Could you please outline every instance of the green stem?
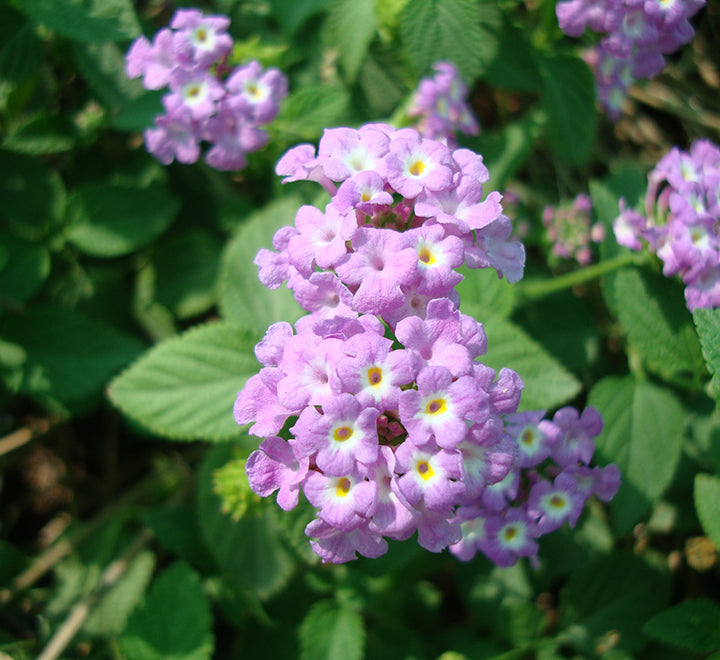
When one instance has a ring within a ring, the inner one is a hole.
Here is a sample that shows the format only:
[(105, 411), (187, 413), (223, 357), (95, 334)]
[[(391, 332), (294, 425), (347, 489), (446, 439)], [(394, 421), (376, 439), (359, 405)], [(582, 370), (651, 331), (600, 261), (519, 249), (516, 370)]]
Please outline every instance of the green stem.
[(520, 282), (517, 287), (520, 297), (526, 299), (536, 299), (588, 282), (608, 273), (633, 265), (642, 265), (648, 263), (649, 258), (647, 253), (626, 252), (616, 257), (559, 276), (546, 279), (538, 279)]

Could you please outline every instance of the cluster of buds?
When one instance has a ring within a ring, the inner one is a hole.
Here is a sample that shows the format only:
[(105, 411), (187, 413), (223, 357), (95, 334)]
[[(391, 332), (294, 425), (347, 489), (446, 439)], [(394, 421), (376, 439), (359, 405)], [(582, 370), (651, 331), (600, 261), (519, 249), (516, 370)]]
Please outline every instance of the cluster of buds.
[(490, 179), (481, 157), (465, 148), (454, 150), (411, 129), (396, 130), (383, 124), (325, 130), (316, 155), (313, 145), (296, 146), (280, 160), (275, 170), (286, 180), (313, 180), (322, 184), (332, 197), (324, 212), (310, 205), (299, 208), (294, 225), (280, 228), (273, 239), (275, 250), (261, 250), (255, 259), (262, 282), (273, 289), (285, 282), (307, 313), (293, 327), (284, 321), (272, 325), (254, 351), (263, 368), (248, 380), (233, 406), (236, 421), (264, 440), (245, 463), (250, 486), (260, 497), (276, 493), (279, 506), (287, 511), (297, 505), (301, 491), (317, 512), (305, 530), (315, 551), (325, 562), (342, 563), (360, 556), (375, 557), (387, 552), (387, 539), (406, 540), (417, 531), (419, 545), (435, 553), (447, 548), (465, 560), (480, 550), (503, 567), (537, 551), (536, 538), (567, 521), (574, 525), (586, 499), (593, 493), (608, 500), (620, 484), (616, 468), (592, 469), (589, 464), (602, 422), (595, 410), (561, 409), (550, 422), (540, 413), (517, 413), (523, 384), (519, 375), (506, 367), (497, 372), (477, 360), (488, 348), (482, 324), (461, 312), (454, 287), (462, 278), (458, 266), (492, 267), (513, 282), (521, 278), (524, 266), (524, 246), (510, 239), (510, 221), (502, 212), (499, 193), (493, 191), (483, 200), (483, 184)]
[(435, 76), (422, 79), (412, 99), (412, 103), (408, 111), (409, 117), (418, 118), (415, 127), (424, 137), (443, 141), (447, 144), (454, 144), (456, 131), (471, 135), (478, 135), (479, 127), (466, 101), (468, 91), (457, 70), (451, 62), (440, 61), (433, 64)]
[(547, 238), (552, 244), (551, 252), (553, 256), (565, 259), (575, 259), (580, 265), (588, 265), (593, 259), (591, 244), (602, 242), (604, 235), (604, 229), (601, 223), (592, 223), (592, 204), (589, 196), (585, 194), (579, 194), (571, 202), (564, 202), (556, 206), (546, 206), (542, 215), (542, 222), (546, 229)]
[(692, 39), (694, 31), (689, 19), (706, 4), (706, 0), (564, 0), (556, 4), (556, 12), (560, 27), (568, 36), (579, 37), (587, 28), (604, 35), (598, 48), (586, 56), (596, 75), (599, 100), (603, 108), (613, 120), (620, 116), (620, 106), (630, 84), (636, 79), (653, 77), (662, 71), (665, 66), (665, 55), (673, 52)]
[(145, 88), (153, 90), (169, 88), (162, 101), (166, 113), (156, 116), (153, 126), (144, 132), (146, 148), (164, 165), (176, 160), (186, 164), (196, 162), (200, 157), (202, 140), (210, 144), (204, 158), (211, 167), (221, 170), (239, 170), (246, 166), (246, 154), (261, 149), (267, 142), (267, 132), (261, 127), (274, 119), (279, 110), (279, 103), (287, 94), (287, 81), (283, 73), (273, 68), (264, 70), (256, 60), (234, 68), (228, 64), (234, 42), (227, 32), (230, 21), (226, 16), (206, 15), (196, 9), (176, 10), (169, 27), (160, 30), (150, 42), (144, 35), (133, 42), (126, 56), (126, 73), (131, 78), (141, 77)]
[(620, 203), (621, 212), (613, 225), (617, 242), (634, 250), (642, 249), (642, 238), (663, 262), (663, 274), (668, 277), (680, 275), (685, 285), (685, 296), (688, 309), (720, 307), (720, 237), (718, 229), (720, 222), (720, 148), (708, 140), (698, 140), (692, 144), (689, 153), (675, 147), (659, 161), (649, 175), (649, 183), (646, 196), (644, 216), (626, 206), (623, 199)]

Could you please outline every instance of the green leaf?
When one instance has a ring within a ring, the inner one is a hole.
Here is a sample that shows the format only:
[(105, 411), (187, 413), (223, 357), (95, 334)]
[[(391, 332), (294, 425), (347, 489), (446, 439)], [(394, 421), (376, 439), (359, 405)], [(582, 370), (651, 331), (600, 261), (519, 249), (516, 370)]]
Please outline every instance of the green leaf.
[(685, 372), (693, 373), (702, 363), (697, 336), (692, 324), (691, 316), (686, 307), (679, 286), (662, 276), (637, 268), (627, 268), (612, 275), (610, 279), (615, 309), (630, 344), (642, 357), (648, 368), (664, 378)]
[(18, 302), (26, 302), (38, 291), (46, 280), (50, 272), (50, 253), (44, 246), (29, 242), (8, 233), (0, 233), (0, 244), (5, 250), (8, 261), (0, 271), (0, 293), (8, 299)]
[(236, 520), (222, 510), (222, 500), (213, 490), (214, 472), (234, 458), (234, 447), (220, 444), (207, 453), (200, 469), (197, 502), (197, 516), (202, 535), (212, 555), (221, 569), (225, 581), (239, 591), (249, 589), (262, 599), (266, 599), (279, 591), (285, 586), (295, 570), (295, 561), (280, 541), (281, 533), (276, 517), (289, 515), (269, 500), (258, 515), (248, 515)]
[(39, 113), (31, 117), (22, 117), (11, 126), (7, 136), (3, 142), (3, 148), (16, 152), (32, 156), (67, 152), (73, 149), (76, 143), (76, 129), (67, 117)]
[(363, 620), (360, 614), (348, 604), (325, 598), (315, 603), (304, 618), (299, 630), (301, 650), (301, 660), (359, 660), (363, 657), (365, 637)]
[(694, 495), (696, 511), (705, 533), (719, 550), (720, 548), (720, 477), (701, 473), (696, 475), (694, 485)]
[(604, 420), (604, 429), (597, 441), (597, 452), (602, 458), (602, 462), (616, 462), (623, 478), (620, 490), (610, 505), (614, 526), (620, 534), (625, 533), (648, 513), (652, 503), (660, 497), (670, 483), (681, 456), (686, 416), (682, 407), (670, 390), (645, 381), (637, 381), (630, 377), (607, 377), (596, 384), (589, 396), (589, 403), (599, 410)]
[(46, 167), (34, 158), (0, 149), (0, 171), (4, 172), (0, 180), (0, 198), (3, 202), (0, 206), (0, 215), (14, 224), (17, 233), (32, 240), (36, 240), (43, 236), (53, 222), (59, 220), (65, 212), (66, 194), (63, 182), (57, 172)]
[(253, 261), (259, 249), (272, 249), (272, 238), (277, 229), (294, 223), (295, 215), (301, 204), (299, 198), (291, 196), (281, 198), (269, 204), (246, 220), (227, 244), (221, 260), (219, 283), (220, 308), (223, 318), (263, 334), (268, 326), (277, 321), (295, 322), (304, 312), (295, 301), (291, 291), (284, 286), (272, 291), (261, 284), (258, 278), (258, 271)]
[[(369, 46), (376, 32), (375, 8), (376, 0), (337, 0), (332, 4), (326, 23), (327, 37), (330, 46), (337, 49), (339, 53), (339, 61), (349, 81), (354, 82), (367, 52)], [(352, 39), (347, 38), (352, 33)]]
[(183, 562), (178, 561), (166, 568), (154, 582), (143, 606), (133, 613), (123, 634), (118, 641), (125, 657), (147, 660), (211, 660), (214, 648), (211, 606), (205, 594), (198, 574)]
[(708, 653), (720, 649), (720, 607), (714, 602), (708, 599), (700, 598), (683, 602), (656, 615), (643, 626), (643, 630), (647, 635), (664, 643), (692, 651), (696, 653)]
[(490, 317), (483, 322), (488, 341), (488, 351), (486, 356), (481, 356), (478, 360), (497, 370), (506, 367), (513, 369), (519, 374), (524, 383), (520, 407), (523, 410), (530, 410), (556, 407), (573, 398), (581, 389), (581, 383), (521, 329), (507, 320)]
[(373, 47), (367, 54), (358, 76), (358, 83), (362, 90), (372, 115), (381, 117), (389, 115), (400, 103), (406, 94), (406, 90), (403, 80), (403, 69), (394, 50), (377, 47)]
[(144, 188), (108, 183), (86, 184), (76, 189), (71, 199), (69, 213), (74, 221), (66, 230), (67, 240), (88, 255), (107, 258), (126, 255), (151, 242), (168, 228), (180, 207), (180, 203), (163, 183), (154, 182)]
[(317, 85), (304, 88), (290, 94), (282, 105), (279, 113), (273, 125), (274, 130), (288, 135), (288, 137), (304, 140), (316, 140), (325, 128), (338, 125), (346, 115), (350, 102), (350, 95), (344, 88), (324, 85)]
[(145, 551), (138, 554), (131, 562), (123, 575), (93, 608), (83, 627), (83, 634), (95, 637), (116, 637), (122, 632), (129, 617), (134, 608), (142, 601), (146, 588), (150, 581), (155, 565), (155, 555), (150, 551)]
[(196, 326), (182, 334), (159, 343), (111, 383), (109, 393), (112, 402), (130, 417), (159, 435), (176, 440), (199, 440), (222, 441), (234, 439), (241, 435), (232, 413), (234, 401), (247, 378), (258, 371), (259, 366), (254, 356), (253, 349), (256, 338), (246, 330), (224, 322), (215, 322), (200, 326)]
[(208, 310), (216, 301), (217, 296), (216, 289), (218, 275), (221, 244), (212, 232), (199, 227), (184, 230), (159, 243), (152, 260), (155, 271), (155, 292), (157, 300), (171, 310), (179, 319), (186, 319), (200, 314)]
[(65, 37), (76, 41), (87, 42), (125, 41), (140, 36), (140, 27), (130, 0), (17, 0), (18, 8), (31, 18), (34, 22), (44, 26)]
[(503, 20), (498, 36), (499, 41), (497, 52), (484, 75), (484, 79), (493, 87), (527, 93), (533, 93), (540, 90), (540, 73), (537, 63), (539, 58), (529, 38), (529, 32), (525, 29), (513, 26), (508, 20)]
[(702, 353), (705, 359), (708, 369), (713, 377), (713, 391), (715, 399), (720, 399), (720, 310), (716, 309), (696, 309), (693, 313), (693, 317), (702, 348)]
[(466, 82), (470, 83), (480, 75), (488, 62), (493, 58), (497, 45), (496, 32), (487, 26), (497, 20), (496, 8), (486, 4), (480, 8), (474, 0), (412, 0), (403, 9), (400, 25), (403, 52), (407, 61), (418, 75), (427, 75), (432, 63), (438, 60), (449, 60), (455, 64)]
[(273, 15), (285, 32), (287, 36), (291, 36), (313, 16), (329, 9), (335, 0), (270, 0), (271, 11)]
[(593, 208), (598, 219), (610, 234), (613, 222), (619, 214), (619, 198), (624, 198), (628, 206), (634, 208), (643, 198), (648, 185), (647, 174), (634, 163), (624, 163), (615, 168), (610, 176), (602, 180), (590, 180), (589, 185), (589, 191), (591, 196)]
[(587, 161), (593, 146), (597, 122), (597, 112), (595, 106), (595, 85), (592, 72), (581, 58), (565, 55), (542, 58), (539, 63), (542, 76), (541, 104), (546, 114), (548, 143), (554, 154), (561, 160), (571, 165), (581, 166)]
[(561, 631), (556, 639), (594, 656), (598, 646), (608, 634), (614, 634), (617, 639), (616, 649), (632, 653), (640, 649), (647, 641), (639, 628), (647, 619), (667, 604), (670, 592), (670, 580), (668, 576), (653, 569), (638, 558), (628, 555), (615, 554), (586, 562), (584, 566), (572, 573), (561, 595), (559, 607)]
[(42, 49), (41, 44), (35, 36), (33, 27), (24, 16), (13, 9), (8, 4), (3, 4), (0, 8), (0, 106), (4, 105), (10, 92), (19, 84), (34, 74), (38, 69), (42, 61)]
[(14, 391), (42, 397), (47, 396), (64, 403), (71, 404), (98, 393), (112, 376), (139, 354), (144, 345), (138, 339), (98, 320), (93, 319), (75, 311), (49, 307), (35, 308), (23, 315), (7, 319), (2, 328), (2, 337), (21, 346), (26, 351), (26, 359), (21, 369), (6, 379), (8, 386)]
[(476, 269), (470, 269), (463, 267), (458, 270), (464, 275), (464, 279), (456, 286), (456, 290), (459, 295), (462, 312), (478, 319), (486, 319), (490, 317), (507, 318), (514, 309), (516, 302), (516, 288), (505, 279), (498, 277), (496, 272), (492, 268)]

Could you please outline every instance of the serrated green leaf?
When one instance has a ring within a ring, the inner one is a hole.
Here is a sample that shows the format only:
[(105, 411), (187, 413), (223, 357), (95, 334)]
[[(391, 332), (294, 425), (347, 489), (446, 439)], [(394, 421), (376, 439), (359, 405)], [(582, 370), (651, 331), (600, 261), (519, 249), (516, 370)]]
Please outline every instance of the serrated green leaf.
[(151, 242), (169, 227), (180, 206), (179, 202), (163, 183), (155, 182), (143, 188), (106, 183), (82, 185), (75, 190), (70, 203), (69, 213), (74, 221), (66, 230), (67, 240), (88, 255), (108, 258), (126, 255)]
[(643, 358), (648, 368), (662, 376), (667, 377), (686, 372), (692, 373), (701, 364), (700, 349), (690, 314), (686, 308), (683, 297), (677, 284), (661, 276), (639, 268), (627, 268), (612, 275), (610, 279), (615, 309), (630, 344)]
[(622, 475), (621, 489), (610, 505), (616, 530), (621, 534), (625, 533), (649, 511), (651, 505), (664, 491), (671, 481), (681, 456), (686, 416), (682, 407), (671, 391), (648, 382), (635, 380), (630, 377), (607, 377), (596, 384), (589, 396), (588, 402), (600, 411), (604, 421), (604, 429), (596, 441), (598, 454), (602, 457), (602, 462), (616, 462)]
[(693, 317), (701, 345), (702, 353), (708, 368), (713, 377), (713, 391), (716, 399), (720, 399), (720, 310), (716, 309), (696, 309), (693, 313)]
[(124, 41), (140, 36), (140, 27), (132, 6), (131, 0), (50, 0), (18, 0), (17, 6), (36, 23), (40, 24), (69, 39), (84, 42)]
[(0, 244), (5, 250), (8, 260), (0, 272), (0, 293), (8, 299), (20, 302), (25, 302), (37, 292), (46, 280), (50, 272), (50, 253), (44, 246), (29, 242), (7, 233), (0, 233)]
[(492, 268), (478, 269), (470, 269), (463, 267), (458, 270), (465, 278), (456, 286), (456, 290), (460, 297), (460, 304), (462, 312), (478, 319), (486, 319), (490, 317), (507, 318), (515, 307), (516, 301), (516, 288), (505, 279), (500, 279)]
[(108, 638), (118, 636), (123, 630), (132, 611), (141, 601), (152, 576), (155, 565), (155, 555), (150, 551), (145, 551), (138, 554), (131, 562), (122, 576), (92, 609), (82, 629), (83, 635)]
[(448, 60), (455, 64), (464, 80), (469, 83), (476, 79), (494, 56), (497, 46), (496, 33), (486, 25), (497, 22), (496, 8), (486, 4), (481, 8), (472, 0), (413, 0), (404, 7), (400, 24), (402, 47), (406, 60), (417, 74), (424, 75), (428, 73), (431, 64), (438, 60)]
[(714, 602), (708, 599), (701, 598), (683, 602), (656, 615), (643, 626), (643, 632), (650, 636), (664, 643), (699, 653), (708, 653), (720, 649), (720, 607)]
[(363, 619), (357, 611), (348, 605), (334, 600), (326, 599), (315, 603), (306, 615), (299, 629), (301, 652), (301, 660), (359, 660), (363, 657), (365, 636)]
[(198, 574), (183, 562), (177, 561), (164, 570), (154, 582), (142, 607), (133, 612), (125, 631), (119, 640), (120, 647), (126, 658), (141, 658), (145, 660), (210, 660), (214, 649), (214, 638), (212, 630), (212, 614), (210, 604), (205, 594)]
[(67, 152), (74, 148), (76, 141), (76, 131), (71, 122), (65, 116), (50, 116), (41, 113), (29, 118), (23, 118), (11, 126), (2, 144), (3, 148), (19, 153), (34, 156)]
[(595, 85), (593, 75), (586, 63), (580, 58), (567, 55), (542, 58), (539, 63), (542, 77), (541, 103), (546, 114), (548, 143), (554, 154), (561, 160), (569, 164), (578, 166), (584, 164), (590, 156), (594, 141), (597, 123), (597, 112), (595, 106)]
[(640, 630), (641, 625), (651, 616), (664, 607), (669, 600), (670, 588), (669, 576), (652, 569), (640, 559), (629, 555), (617, 554), (589, 561), (584, 566), (572, 573), (561, 595), (559, 609), (560, 616), (558, 640), (593, 655), (598, 645), (608, 633), (617, 633), (616, 649), (632, 653), (642, 647), (646, 641)]
[(70, 404), (99, 393), (108, 380), (138, 355), (144, 347), (141, 341), (105, 323), (86, 316), (78, 312), (58, 308), (43, 307), (34, 309), (23, 315), (7, 319), (2, 328), (2, 338), (20, 345), (26, 353), (26, 359), (21, 368), (7, 384), (14, 391), (41, 397), (48, 396), (61, 402)]
[(215, 322), (195, 327), (182, 334), (159, 343), (111, 383), (109, 393), (112, 402), (125, 413), (155, 433), (174, 440), (199, 440), (222, 441), (234, 439), (242, 434), (233, 419), (232, 408), (238, 392), (243, 386), (247, 378), (258, 371), (259, 367), (253, 352), (256, 337), (244, 329), (225, 322)]
[(294, 223), (295, 215), (302, 204), (296, 196), (281, 198), (271, 203), (246, 220), (226, 245), (221, 261), (219, 280), (219, 297), (222, 316), (228, 320), (256, 331), (262, 335), (270, 324), (279, 321), (295, 322), (304, 312), (295, 301), (291, 291), (283, 286), (275, 290), (269, 290), (260, 283), (257, 269), (253, 261), (259, 249), (272, 249), (272, 238), (277, 229)]
[(267, 502), (264, 510), (257, 515), (247, 516), (236, 521), (228, 514), (223, 512), (221, 498), (213, 491), (213, 473), (232, 459), (234, 447), (222, 445), (213, 448), (206, 456), (200, 469), (197, 502), (197, 516), (202, 535), (212, 555), (221, 569), (225, 581), (237, 590), (249, 589), (260, 598), (265, 599), (276, 593), (285, 586), (295, 570), (296, 563), (280, 541), (280, 528), (275, 517), (286, 515), (272, 502)]
[(179, 319), (186, 319), (205, 312), (216, 302), (217, 297), (216, 288), (218, 275), (221, 244), (212, 232), (199, 227), (183, 230), (159, 244), (151, 262), (155, 270), (155, 294), (158, 301), (174, 312)]
[[(339, 61), (349, 81), (354, 82), (367, 52), (369, 46), (376, 32), (375, 5), (375, 0), (336, 0), (332, 5), (326, 21), (327, 38), (330, 46), (336, 48), (339, 53)], [(352, 39), (348, 39), (348, 34), (352, 34)]]
[(524, 383), (520, 406), (521, 410), (530, 410), (556, 407), (573, 398), (581, 390), (581, 384), (572, 374), (564, 369), (556, 359), (551, 356), (519, 327), (506, 320), (499, 318), (487, 318), (483, 322), (488, 341), (488, 351), (486, 356), (480, 356), (480, 361), (497, 370), (506, 367), (513, 369), (519, 374)]
[(337, 126), (346, 115), (350, 102), (350, 95), (346, 89), (338, 87), (320, 85), (318, 86), (306, 87), (290, 94), (284, 102), (273, 125), (274, 129), (294, 139), (309, 140), (316, 140), (322, 133), (325, 128)]
[(694, 495), (696, 511), (702, 525), (704, 531), (719, 550), (720, 548), (720, 477), (705, 474), (699, 474), (695, 476), (694, 487)]

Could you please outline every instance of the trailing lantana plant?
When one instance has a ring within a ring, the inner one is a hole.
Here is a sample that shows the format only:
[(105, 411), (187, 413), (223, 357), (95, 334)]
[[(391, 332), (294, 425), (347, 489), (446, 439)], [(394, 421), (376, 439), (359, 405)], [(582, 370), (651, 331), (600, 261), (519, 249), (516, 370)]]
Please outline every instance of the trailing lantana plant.
[(539, 537), (567, 522), (573, 527), (591, 494), (609, 502), (620, 487), (617, 466), (591, 467), (595, 438), (603, 427), (596, 409), (561, 408), (549, 421), (543, 411), (517, 413), (523, 386), (521, 376), (507, 367), (496, 371), (477, 360), (486, 352), (487, 340), (481, 322), (462, 313), (455, 287), (462, 278), (457, 267), (493, 268), (511, 283), (522, 279), (525, 256), (523, 244), (511, 238), (511, 221), (502, 211), (499, 192), (483, 193), (490, 176), (481, 156), (420, 135), (415, 129), (370, 123), (359, 128), (326, 129), (317, 152), (311, 144), (298, 145), (283, 156), (275, 169), (286, 181), (314, 180), (332, 196), (324, 210), (302, 205), (292, 226), (283, 227), (274, 235), (273, 250), (261, 249), (255, 258), (261, 282), (272, 289), (285, 283), (308, 314), (292, 325), (283, 321), (272, 325), (254, 351), (262, 367), (239, 392), (234, 409), (236, 421), (264, 440), (246, 461), (250, 487), (262, 497), (277, 493), (277, 504), (287, 511), (297, 506), (301, 492), (316, 509), (316, 517), (305, 527), (313, 548), (324, 562), (342, 563), (360, 556), (378, 557), (387, 551), (387, 539), (406, 540), (417, 531), (419, 545), (435, 553), (446, 548), (465, 561), (480, 551), (499, 566), (511, 566), (521, 556), (536, 557)]

